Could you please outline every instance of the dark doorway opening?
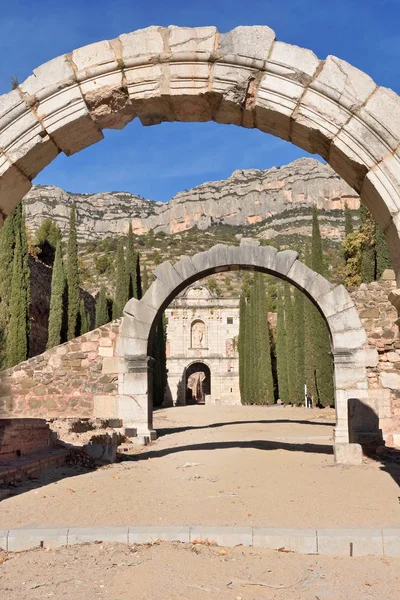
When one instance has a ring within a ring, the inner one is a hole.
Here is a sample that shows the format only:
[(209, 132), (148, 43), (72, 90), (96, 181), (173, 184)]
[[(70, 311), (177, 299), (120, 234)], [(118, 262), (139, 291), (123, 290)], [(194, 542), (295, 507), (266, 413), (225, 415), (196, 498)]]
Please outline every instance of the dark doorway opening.
[(186, 369), (185, 385), (186, 391), (186, 404), (205, 404), (205, 396), (211, 394), (211, 375), (209, 367), (205, 364), (201, 362), (195, 362)]

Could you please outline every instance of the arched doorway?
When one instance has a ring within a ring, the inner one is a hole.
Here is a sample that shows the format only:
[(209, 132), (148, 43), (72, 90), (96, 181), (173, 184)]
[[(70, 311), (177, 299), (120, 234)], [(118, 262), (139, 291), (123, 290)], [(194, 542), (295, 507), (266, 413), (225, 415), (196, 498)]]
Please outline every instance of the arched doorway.
[(206, 404), (206, 396), (211, 396), (211, 375), (210, 368), (203, 362), (197, 361), (187, 367), (185, 373), (185, 382), (186, 404)]

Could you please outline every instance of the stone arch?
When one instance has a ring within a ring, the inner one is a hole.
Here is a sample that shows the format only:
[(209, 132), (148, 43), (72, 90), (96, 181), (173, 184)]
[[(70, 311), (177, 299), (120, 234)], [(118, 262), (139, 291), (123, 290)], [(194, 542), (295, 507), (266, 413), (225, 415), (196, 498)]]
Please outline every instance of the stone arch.
[(16, 89), (0, 97), (0, 217), (5, 218), (31, 187), (31, 180), (62, 151), (69, 156), (102, 139), (102, 130), (108, 128), (120, 129), (137, 116), (145, 126), (167, 121), (211, 121), (258, 129), (289, 141), (309, 152), (321, 155), (343, 179), (357, 191), (386, 235), (397, 277), (400, 284), (400, 153), (400, 99), (392, 90), (377, 86), (369, 76), (334, 55), (320, 61), (312, 51), (278, 41), (273, 30), (266, 26), (238, 27), (225, 34), (219, 33), (215, 27), (188, 28), (171, 26), (167, 28), (151, 27), (79, 48), (42, 65)]
[[(239, 269), (257, 271), (276, 276), (294, 285), (310, 298), (327, 322), (331, 338), (331, 346), (334, 359), (334, 380), (336, 417), (335, 440), (336, 447), (341, 448), (350, 441), (348, 415), (348, 400), (353, 399), (366, 404), (370, 403), (366, 367), (377, 365), (378, 357), (376, 350), (367, 349), (367, 337), (351, 297), (342, 285), (334, 286), (321, 276), (298, 261), (298, 253), (291, 250), (277, 251), (273, 246), (261, 246), (256, 242), (230, 246), (219, 244), (190, 258), (184, 257), (174, 265), (167, 261), (158, 266), (154, 271), (156, 279), (141, 300), (131, 299), (125, 307), (120, 332), (118, 352), (121, 360), (122, 370), (119, 387), (120, 416), (127, 422), (131, 419), (133, 428), (137, 429), (144, 435), (151, 435), (152, 426), (151, 413), (151, 360), (149, 354), (156, 322), (160, 315), (176, 296), (189, 285), (202, 278), (215, 273)], [(138, 395), (138, 381), (142, 393)], [(139, 374), (134, 377), (130, 374), (134, 371)], [(131, 402), (134, 395), (135, 403)]]

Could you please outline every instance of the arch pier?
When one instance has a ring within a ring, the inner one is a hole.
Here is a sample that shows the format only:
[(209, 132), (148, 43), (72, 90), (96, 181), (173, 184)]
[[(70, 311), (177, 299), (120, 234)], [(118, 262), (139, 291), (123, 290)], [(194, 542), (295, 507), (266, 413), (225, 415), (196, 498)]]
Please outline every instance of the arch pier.
[(199, 279), (214, 273), (240, 269), (258, 271), (276, 276), (294, 285), (308, 296), (324, 317), (328, 325), (334, 362), (334, 376), (336, 423), (334, 435), (334, 446), (336, 461), (342, 463), (359, 463), (361, 459), (361, 442), (365, 436), (378, 435), (378, 431), (371, 430), (373, 420), (367, 416), (376, 414), (373, 390), (368, 389), (367, 367), (375, 367), (378, 362), (378, 351), (368, 347), (366, 334), (352, 300), (344, 286), (333, 286), (327, 280), (298, 261), (298, 253), (291, 250), (278, 252), (275, 248), (254, 243), (243, 243), (239, 246), (217, 245), (207, 251), (182, 259), (174, 265), (167, 261), (156, 268), (155, 273), (156, 279), (141, 300), (131, 299), (125, 307), (118, 344), (119, 370), (117, 417), (123, 420), (127, 434), (143, 436), (153, 440), (156, 436), (152, 421), (152, 360), (149, 355), (156, 322), (160, 315), (179, 292)]

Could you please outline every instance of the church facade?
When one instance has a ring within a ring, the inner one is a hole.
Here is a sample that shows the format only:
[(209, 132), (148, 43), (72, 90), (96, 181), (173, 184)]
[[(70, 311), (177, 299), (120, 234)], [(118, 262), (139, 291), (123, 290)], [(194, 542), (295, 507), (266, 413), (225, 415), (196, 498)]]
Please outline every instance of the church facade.
[(218, 298), (206, 285), (194, 284), (183, 291), (166, 310), (167, 328), (167, 340), (166, 344), (167, 356), (168, 382), (165, 401), (165, 405), (206, 404), (224, 404), (229, 405), (240, 404), (238, 346), (239, 322), (239, 298)]

